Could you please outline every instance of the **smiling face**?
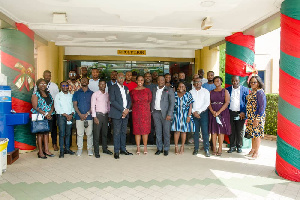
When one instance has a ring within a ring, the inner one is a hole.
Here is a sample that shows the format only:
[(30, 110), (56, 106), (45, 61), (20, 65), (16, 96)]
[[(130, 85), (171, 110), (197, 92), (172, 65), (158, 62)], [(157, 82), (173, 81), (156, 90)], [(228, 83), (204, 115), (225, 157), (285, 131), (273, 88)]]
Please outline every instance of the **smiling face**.
[(140, 75), (137, 79), (137, 83), (139, 87), (142, 87), (144, 83), (144, 78), (141, 76)]
[(165, 81), (166, 83), (170, 83), (171, 81), (171, 76), (172, 75), (169, 74), (165, 75)]
[(196, 90), (197, 90), (201, 89), (202, 83), (201, 79), (199, 78), (197, 78), (193, 80), (193, 84)]
[(186, 91), (186, 87), (185, 84), (184, 84), (181, 82), (180, 82), (177, 89), (179, 91), (177, 92), (184, 93)]
[(253, 76), (250, 80), (250, 85), (252, 90), (257, 90), (259, 86), (257, 79), (254, 77)]
[(46, 81), (43, 80), (39, 83), (38, 88), (40, 91), (45, 91), (47, 87), (47, 85)]
[(99, 89), (101, 92), (105, 92), (106, 84), (106, 82), (104, 81), (99, 81)]
[(81, 80), (81, 86), (84, 87), (88, 86), (89, 81), (88, 80), (86, 77), (83, 77)]
[(216, 87), (220, 87), (222, 84), (222, 82), (220, 78), (216, 78), (214, 81), (214, 83)]
[(126, 77), (125, 78), (127, 82), (130, 82), (132, 78), (132, 72), (128, 71), (127, 73), (126, 71)]
[(51, 73), (49, 72), (45, 72), (43, 75), (43, 77), (47, 84), (48, 83), (51, 81)]
[(115, 81), (117, 78), (117, 72), (116, 71), (112, 71), (110, 75), (111, 79), (111, 80)]
[(234, 89), (235, 87), (235, 89), (239, 87), (239, 85), (240, 81), (238, 76), (233, 76), (231, 80), (233, 87)]
[(148, 71), (144, 76), (145, 82), (149, 84), (150, 83), (152, 82), (152, 76)]
[(180, 72), (178, 78), (179, 76), (179, 80), (185, 80), (185, 74), (181, 72), (181, 74)]
[(163, 76), (159, 76), (157, 80), (157, 85), (158, 83), (159, 88), (161, 88), (165, 86), (165, 78)]
[(94, 80), (98, 80), (99, 78), (99, 70), (97, 69), (92, 69), (92, 76)]
[(207, 76), (208, 81), (212, 81), (214, 77), (214, 73), (213, 72), (209, 72), (208, 71)]
[(122, 73), (118, 73), (117, 77), (117, 81), (119, 85), (123, 86), (123, 85), (125, 78), (124, 74)]

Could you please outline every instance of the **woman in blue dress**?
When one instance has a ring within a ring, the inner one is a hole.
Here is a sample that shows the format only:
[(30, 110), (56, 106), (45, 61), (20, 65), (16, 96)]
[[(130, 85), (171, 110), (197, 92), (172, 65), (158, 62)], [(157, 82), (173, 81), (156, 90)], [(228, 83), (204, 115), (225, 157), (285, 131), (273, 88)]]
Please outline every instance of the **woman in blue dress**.
[[(175, 154), (177, 155), (178, 153), (182, 154), (184, 151), (184, 146), (186, 138), (186, 132), (194, 132), (195, 128), (195, 127), (192, 116), (192, 106), (194, 101), (191, 94), (188, 92), (186, 92), (186, 87), (184, 83), (180, 82), (178, 86), (177, 92), (175, 92), (175, 103), (173, 115), (174, 113), (174, 115), (171, 127), (171, 131), (175, 131), (174, 132)], [(178, 145), (179, 137), (181, 134), (181, 142), (180, 153), (178, 150)]]

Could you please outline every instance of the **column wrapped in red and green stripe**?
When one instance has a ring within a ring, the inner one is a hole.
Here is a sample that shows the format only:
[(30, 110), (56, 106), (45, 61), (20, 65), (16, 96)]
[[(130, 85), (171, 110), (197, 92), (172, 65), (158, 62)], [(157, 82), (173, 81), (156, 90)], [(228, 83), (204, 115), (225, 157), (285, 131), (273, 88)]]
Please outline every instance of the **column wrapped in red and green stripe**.
[[(12, 108), (17, 112), (30, 113), (31, 105), (31, 97), (33, 90), (35, 80), (34, 57), (34, 32), (32, 31), (26, 26), (24, 24), (16, 23), (17, 30), (15, 29), (1, 29), (1, 72), (7, 76), (7, 80), (8, 84), (11, 88), (12, 92)], [(32, 150), (36, 148), (36, 144), (35, 135), (31, 134), (30, 129), (30, 122), (29, 124), (16, 126), (14, 129), (15, 139), (15, 147), (21, 150)]]
[(276, 166), (276, 171), (278, 175), (286, 179), (299, 182), (300, 180), (300, 0), (285, 0), (281, 6), (281, 38), (280, 61), (279, 94), (279, 103), (277, 141)]
[(232, 85), (231, 82), (231, 78), (234, 74), (240, 77), (240, 81), (241, 85), (246, 85), (247, 83), (248, 76), (251, 75), (253, 70), (250, 72), (246, 72), (247, 68), (254, 69), (254, 65), (255, 49), (254, 51), (255, 44), (255, 40), (254, 36), (249, 35), (245, 35), (241, 32), (238, 32), (234, 34), (225, 38), (226, 42), (226, 50), (225, 73), (225, 87)]

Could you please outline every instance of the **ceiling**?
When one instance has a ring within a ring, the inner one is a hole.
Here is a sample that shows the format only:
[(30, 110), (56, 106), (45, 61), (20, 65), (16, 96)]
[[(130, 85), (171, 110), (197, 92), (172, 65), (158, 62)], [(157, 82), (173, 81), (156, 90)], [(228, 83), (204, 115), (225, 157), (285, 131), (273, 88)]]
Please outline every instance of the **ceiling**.
[[(279, 12), (280, 5), (283, 0), (125, 0), (26, 0), (0, 0), (0, 11), (8, 17), (16, 22), (20, 22), (24, 23), (38, 35), (48, 41), (55, 42), (56, 45), (68, 47), (89, 47), (153, 49), (187, 49), (191, 50), (198, 49), (215, 44), (235, 32), (244, 31), (258, 23)], [(67, 23), (53, 23), (53, 12), (66, 13), (67, 17)], [(202, 19), (210, 17), (214, 25), (208, 30), (201, 30)]]

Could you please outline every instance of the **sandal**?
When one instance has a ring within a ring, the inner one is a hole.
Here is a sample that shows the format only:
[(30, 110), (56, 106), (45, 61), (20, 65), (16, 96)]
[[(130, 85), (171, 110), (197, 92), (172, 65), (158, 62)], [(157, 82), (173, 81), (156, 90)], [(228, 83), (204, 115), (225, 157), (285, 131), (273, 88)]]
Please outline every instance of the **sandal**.
[(249, 153), (246, 155), (244, 156), (248, 157), (252, 157), (254, 153), (255, 150), (253, 149), (251, 149)]
[(178, 154), (183, 154), (184, 152), (184, 146), (181, 146), (180, 149), (180, 153)]
[(222, 154), (222, 148), (220, 153), (219, 150), (220, 152), (220, 148), (218, 148), (218, 152), (216, 154), (217, 156), (221, 156)]
[(178, 155), (179, 154), (178, 149), (178, 145), (175, 145), (175, 155)]
[(253, 160), (257, 159), (259, 155), (258, 154), (257, 152), (254, 152), (252, 156), (247, 159), (252, 160)]
[(148, 151), (147, 153), (147, 147), (146, 150), (144, 146), (144, 155), (147, 155)]
[(136, 154), (139, 155), (140, 155), (140, 146), (137, 146), (137, 149)]

